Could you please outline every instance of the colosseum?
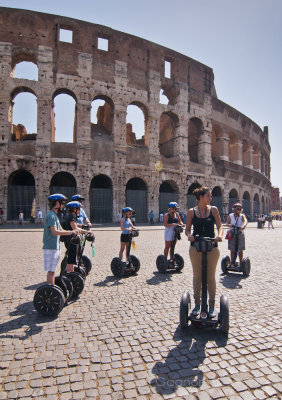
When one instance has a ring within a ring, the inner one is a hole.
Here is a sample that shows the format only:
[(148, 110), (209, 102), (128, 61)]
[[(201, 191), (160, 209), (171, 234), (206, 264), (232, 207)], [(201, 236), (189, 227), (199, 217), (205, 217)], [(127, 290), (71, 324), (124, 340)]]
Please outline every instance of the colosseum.
[[(261, 128), (248, 117), (217, 98), (213, 69), (193, 59), (167, 48), (132, 35), (116, 31), (108, 27), (60, 16), (17, 9), (1, 8), (0, 48), (1, 58), (1, 110), (0, 157), (1, 179), (0, 206), (4, 211), (4, 220), (17, 221), (19, 210), (23, 210), (26, 220), (39, 208), (46, 214), (49, 193), (61, 192), (69, 196), (77, 192), (85, 196), (85, 209), (93, 222), (99, 223), (116, 221), (118, 211), (127, 204), (135, 208), (137, 222), (146, 222), (151, 209), (157, 215), (166, 208), (169, 201), (178, 201), (183, 211), (194, 205), (193, 188), (203, 184), (212, 188), (213, 204), (218, 206), (221, 214), (225, 218), (235, 200), (242, 201), (245, 213), (251, 218), (269, 211), (270, 191), (270, 149), (267, 127)], [(57, 96), (67, 95), (74, 103), (72, 142), (56, 141), (55, 113), (54, 106)], [(17, 97), (23, 93), (29, 93), (36, 99), (37, 117), (37, 132), (28, 132), (23, 123), (14, 124), (13, 111)], [(128, 107), (135, 106), (142, 114), (144, 121), (144, 134), (138, 138), (131, 123), (127, 122)], [(22, 62), (32, 63), (38, 74), (36, 80), (15, 77), (14, 70)], [(99, 104), (95, 119), (90, 117), (95, 104)], [(70, 35), (68, 41), (62, 38), (65, 31)]]

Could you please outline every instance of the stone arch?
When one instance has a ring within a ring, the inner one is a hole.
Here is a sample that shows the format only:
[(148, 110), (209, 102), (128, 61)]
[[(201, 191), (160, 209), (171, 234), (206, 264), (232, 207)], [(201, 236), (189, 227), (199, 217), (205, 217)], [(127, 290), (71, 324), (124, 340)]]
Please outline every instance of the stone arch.
[(248, 168), (251, 164), (250, 151), (250, 145), (249, 143), (245, 138), (242, 143), (242, 165), (244, 166), (248, 166)]
[(168, 203), (171, 202), (178, 202), (179, 200), (179, 190), (178, 186), (175, 181), (171, 180), (166, 180), (161, 183), (161, 184), (159, 188), (159, 215), (162, 211), (162, 213), (166, 213), (168, 208)]
[[(66, 88), (59, 88), (53, 93), (52, 98), (51, 118), (52, 132), (52, 142), (67, 142), (76, 143), (77, 137), (77, 98), (74, 92)], [(62, 118), (61, 119), (61, 115), (67, 114), (68, 116), (67, 120)], [(68, 126), (65, 125), (66, 121), (68, 121)]]
[(253, 210), (254, 218), (257, 218), (260, 213), (260, 206), (259, 195), (256, 193), (253, 198)]
[(238, 156), (237, 152), (238, 152), (237, 146), (238, 148), (238, 139), (236, 135), (232, 132), (229, 135), (229, 159), (232, 163), (233, 162), (238, 160)]
[(147, 185), (143, 179), (136, 177), (133, 178), (129, 179), (126, 185), (125, 196), (126, 202), (126, 206), (132, 207), (136, 214), (136, 222), (148, 222), (148, 189)]
[(220, 186), (215, 186), (212, 190), (212, 197), (211, 204), (212, 206), (216, 206), (218, 208), (221, 218), (223, 217), (223, 192)]
[(160, 121), (159, 144), (160, 154), (167, 158), (174, 156), (174, 147), (176, 134), (179, 127), (179, 119), (177, 115), (171, 112), (164, 112), (161, 114)]
[(250, 193), (247, 191), (245, 191), (243, 195), (242, 201), (243, 211), (246, 216), (250, 216), (251, 212), (251, 203), (250, 198), (251, 200)]
[(28, 60), (23, 60), (16, 62), (13, 67), (10, 75), (12, 78), (23, 79), (38, 81), (38, 68), (36, 62)]
[(71, 197), (77, 192), (77, 187), (76, 180), (73, 175), (68, 172), (62, 171), (55, 173), (51, 179), (50, 182), (49, 190), (50, 194), (59, 193), (61, 193), (67, 197), (68, 201), (71, 201)]
[(234, 203), (238, 202), (238, 197), (239, 199), (238, 193), (236, 189), (232, 189), (229, 193), (229, 213), (233, 212), (232, 211), (232, 207)]
[(189, 120), (188, 125), (188, 152), (190, 160), (191, 161), (197, 163), (199, 162), (199, 140), (202, 134), (204, 129), (202, 121), (198, 118), (193, 117)]
[(7, 220), (17, 220), (20, 211), (24, 212), (24, 219), (30, 219), (32, 211), (36, 212), (35, 211), (35, 181), (34, 177), (31, 173), (24, 169), (20, 169), (11, 173), (8, 179), (8, 193), (7, 216)]
[(36, 139), (37, 129), (37, 97), (35, 93), (31, 88), (24, 86), (20, 86), (13, 89), (10, 96), (9, 121), (11, 125), (12, 140), (18, 141), (27, 140), (32, 140)]
[(197, 202), (195, 195), (193, 194), (194, 190), (202, 186), (200, 183), (196, 182), (194, 182), (188, 187), (187, 196), (187, 205), (188, 209), (192, 208), (196, 206)]
[(91, 103), (91, 135), (92, 137), (104, 135), (110, 136), (112, 135), (114, 112), (114, 104), (111, 98), (107, 96), (99, 94), (95, 96)]
[(111, 179), (108, 175), (100, 174), (94, 177), (91, 181), (89, 194), (90, 200), (90, 221), (97, 223), (107, 223), (113, 221), (113, 184)]
[(220, 127), (216, 126), (218, 125), (213, 125), (212, 129), (211, 138), (211, 156), (213, 157), (217, 157), (224, 156), (224, 154), (221, 154), (221, 149), (219, 145), (219, 141), (222, 134)]
[[(138, 101), (133, 101), (127, 106), (126, 129), (126, 143), (129, 145), (148, 145), (149, 141), (148, 126), (148, 110), (146, 106), (142, 103)], [(131, 108), (131, 113), (130, 111), (129, 107)]]

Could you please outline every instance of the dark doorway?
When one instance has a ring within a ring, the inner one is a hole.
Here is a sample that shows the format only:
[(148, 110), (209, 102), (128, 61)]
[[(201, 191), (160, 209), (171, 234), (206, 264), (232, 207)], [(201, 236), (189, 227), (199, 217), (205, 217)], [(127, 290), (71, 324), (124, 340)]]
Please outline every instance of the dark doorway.
[(105, 175), (101, 174), (94, 177), (91, 182), (90, 189), (90, 218), (91, 222), (100, 223), (108, 223), (113, 221), (113, 212), (112, 214), (113, 206), (113, 195), (112, 182), (110, 178)]
[(143, 223), (148, 221), (148, 199), (147, 201), (148, 195), (147, 186), (145, 182), (139, 178), (132, 178), (127, 182), (126, 189), (126, 206), (132, 207), (136, 214), (136, 223), (141, 222)]
[(75, 194), (76, 194), (77, 189), (76, 188), (76, 181), (72, 174), (65, 172), (57, 172), (52, 178), (50, 184), (50, 194), (60, 193), (66, 196), (69, 202), (70, 200), (71, 202), (71, 197)]
[(19, 170), (12, 173), (9, 178), (8, 183), (8, 195), (7, 220), (18, 220), (19, 212), (22, 211), (24, 215), (25, 220), (31, 220), (31, 210), (36, 208), (35, 201), (35, 182), (34, 178), (32, 174), (25, 170)]
[(179, 197), (177, 185), (173, 182), (168, 181), (164, 181), (160, 186), (159, 193), (159, 213), (166, 213), (168, 209), (168, 204), (171, 202), (177, 202), (179, 201)]

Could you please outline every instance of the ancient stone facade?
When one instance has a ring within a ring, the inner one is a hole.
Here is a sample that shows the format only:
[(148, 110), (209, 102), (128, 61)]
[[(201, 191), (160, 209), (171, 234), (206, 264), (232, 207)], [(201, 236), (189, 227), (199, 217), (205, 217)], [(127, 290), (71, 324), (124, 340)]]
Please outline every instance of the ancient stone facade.
[[(115, 220), (118, 212), (126, 203), (135, 207), (140, 220), (146, 220), (150, 210), (154, 210), (156, 216), (165, 207), (168, 199), (177, 200), (184, 211), (194, 203), (191, 196), (193, 186), (204, 184), (212, 187), (214, 200), (223, 214), (227, 214), (233, 201), (239, 200), (244, 202), (245, 211), (252, 216), (269, 210), (271, 188), (270, 179), (270, 150), (267, 127), (263, 130), (246, 116), (218, 99), (215, 91), (213, 69), (174, 51), (143, 39), (102, 26), (64, 17), (16, 9), (1, 8), (0, 47), (1, 66), (0, 75), (0, 160), (1, 178), (0, 207), (4, 208), (5, 218), (13, 219), (18, 209), (24, 206), (23, 191), (29, 188), (35, 199), (28, 207), (41, 208), (45, 214), (47, 207), (46, 199), (51, 190), (66, 187), (85, 196), (85, 208), (95, 222)], [(55, 97), (62, 93), (70, 95), (75, 101), (75, 123), (72, 143), (55, 142), (53, 105)], [(14, 127), (12, 118), (13, 102), (16, 96), (24, 91), (34, 94), (37, 100), (37, 134), (26, 141), (24, 127)], [(137, 140), (130, 124), (125, 124), (128, 105), (135, 105), (143, 111), (145, 125), (144, 136)], [(16, 65), (23, 61), (33, 62), (38, 68), (38, 81), (12, 77)], [(90, 122), (91, 104), (96, 98), (106, 102), (98, 109), (96, 125)], [(59, 40), (62, 28), (72, 33), (72, 39), (69, 43)], [(161, 89), (168, 100), (168, 104), (160, 104)], [(101, 39), (106, 41), (108, 48), (100, 50), (99, 43)], [(171, 68), (168, 76), (165, 71), (165, 63)]]

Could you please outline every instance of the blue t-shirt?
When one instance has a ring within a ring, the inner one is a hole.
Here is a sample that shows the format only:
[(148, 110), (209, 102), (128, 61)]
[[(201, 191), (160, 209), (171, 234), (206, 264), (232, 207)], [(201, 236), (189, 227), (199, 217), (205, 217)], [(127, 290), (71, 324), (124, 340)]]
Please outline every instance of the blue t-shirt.
[(87, 217), (85, 212), (83, 208), (82, 209), (81, 207), (80, 212), (77, 216), (76, 220), (78, 224), (83, 224), (83, 223), (86, 219)]
[[(131, 226), (131, 222), (129, 218), (128, 219), (124, 219), (123, 227), (125, 228), (129, 228)], [(122, 234), (128, 234), (131, 233), (127, 230), (122, 230)]]
[(44, 221), (44, 225), (43, 244), (43, 249), (58, 250), (60, 249), (60, 236), (54, 236), (50, 228), (52, 226), (56, 227), (57, 230), (60, 230), (60, 223), (57, 214), (53, 211), (51, 211), (47, 213), (47, 214)]

